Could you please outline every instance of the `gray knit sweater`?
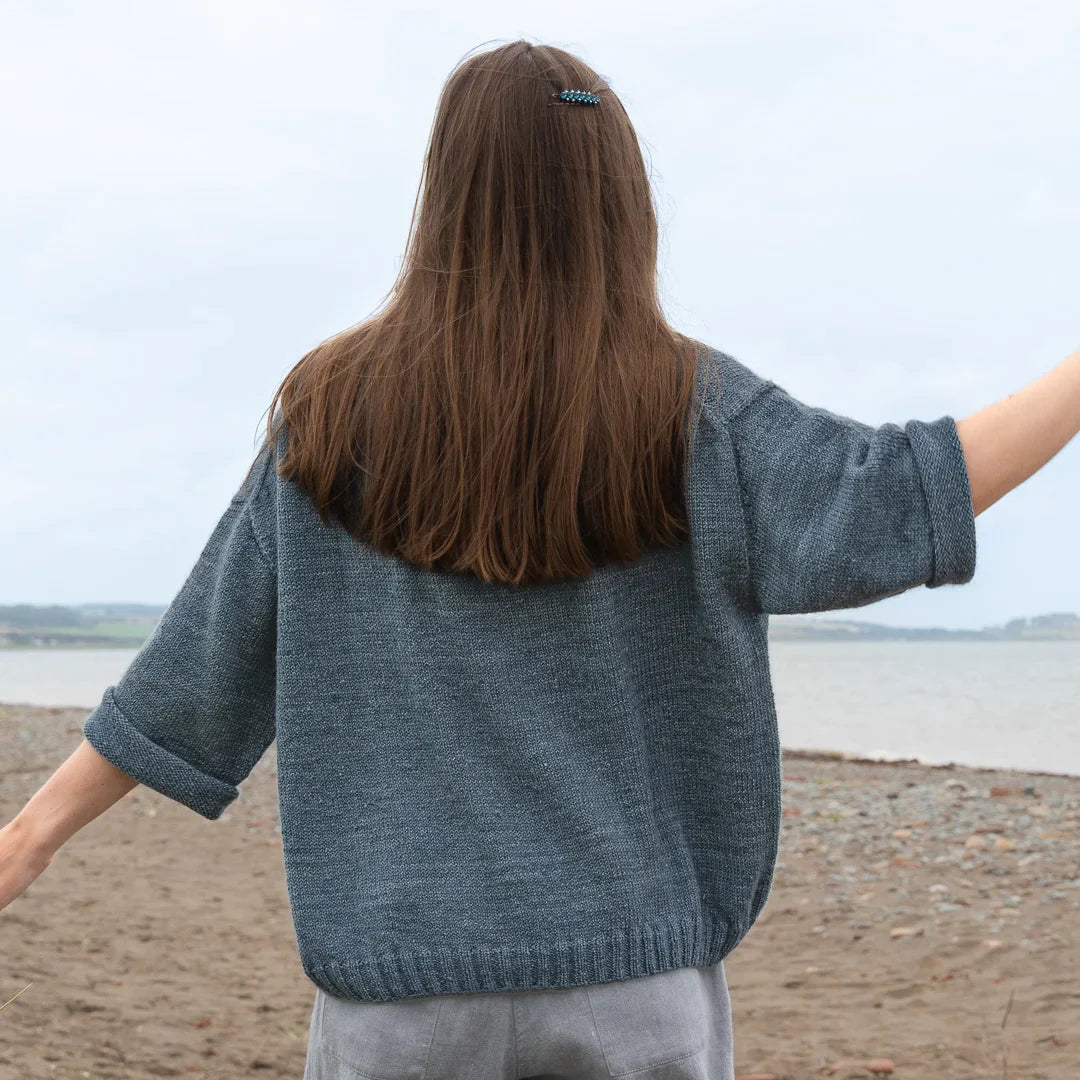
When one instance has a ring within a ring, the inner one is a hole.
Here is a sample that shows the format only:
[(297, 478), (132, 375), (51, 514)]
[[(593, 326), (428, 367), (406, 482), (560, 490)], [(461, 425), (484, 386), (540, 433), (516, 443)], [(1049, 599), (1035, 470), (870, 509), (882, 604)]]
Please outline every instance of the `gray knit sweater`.
[(356, 542), (340, 526), (324, 527), (308, 498), (272, 466), (282, 444), (262, 450), (252, 482), (240, 486), (153, 634), (84, 722), (84, 735), (101, 754), (140, 782), (214, 820), (276, 736), (285, 872), (299, 952), (308, 978), (334, 996), (364, 1000), (593, 984), (721, 961), (742, 940), (765, 904), (773, 878), (781, 818), (781, 764), (767, 641), (767, 615), (857, 607), (917, 587), (967, 583), (975, 574), (976, 532), (968, 476), (953, 417), (875, 427), (800, 402), (729, 355), (710, 349), (712, 377), (697, 380), (704, 406), (687, 483), (691, 540), (572, 582), (518, 588), (411, 566)]

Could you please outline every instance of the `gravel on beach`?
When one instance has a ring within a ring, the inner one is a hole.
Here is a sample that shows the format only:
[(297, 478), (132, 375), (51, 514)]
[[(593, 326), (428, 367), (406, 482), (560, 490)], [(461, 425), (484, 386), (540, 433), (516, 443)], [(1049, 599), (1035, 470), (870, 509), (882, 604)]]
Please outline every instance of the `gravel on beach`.
[[(784, 827), (772, 893), (754, 928), (725, 962), (734, 1013), (737, 1077), (806, 1077), (970, 1078), (974, 1080), (1078, 1080), (1080, 1072), (1080, 777), (907, 762), (873, 762), (826, 753), (784, 752)], [(38, 880), (0, 915), (0, 1007), (0, 1080), (82, 1076), (105, 1080), (169, 1076), (224, 1080), (247, 1075), (294, 1079), (302, 1075), (314, 988), (299, 966), (282, 865), (274, 745), (270, 746), (223, 817), (212, 823), (141, 785), (69, 841)], [(87, 710), (0, 705), (0, 825), (9, 821), (79, 742)]]

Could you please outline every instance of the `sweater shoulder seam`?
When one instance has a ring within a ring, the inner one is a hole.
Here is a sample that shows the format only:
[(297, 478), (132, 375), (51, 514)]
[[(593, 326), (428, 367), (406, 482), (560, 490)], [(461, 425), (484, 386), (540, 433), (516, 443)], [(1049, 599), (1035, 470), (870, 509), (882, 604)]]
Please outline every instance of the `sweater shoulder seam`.
[[(729, 415), (724, 416), (725, 422), (731, 425), (750, 406), (773, 389), (777, 388), (777, 383), (768, 380), (765, 384), (759, 387)], [(721, 416), (725, 415), (721, 412)]]
[(253, 513), (250, 500), (246, 505), (248, 523), (257, 548), (262, 559), (270, 569), (273, 567), (273, 561), (259, 536), (258, 529), (255, 524)]
[(264, 447), (262, 452), (265, 457), (255, 474), (257, 478), (254, 487), (244, 499), (247, 519), (257, 548), (262, 558), (269, 568), (273, 568), (274, 561), (271, 556), (268, 549), (260, 535), (260, 531), (255, 519), (253, 505), (260, 497), (265, 488), (270, 471), (272, 459), (268, 447)]

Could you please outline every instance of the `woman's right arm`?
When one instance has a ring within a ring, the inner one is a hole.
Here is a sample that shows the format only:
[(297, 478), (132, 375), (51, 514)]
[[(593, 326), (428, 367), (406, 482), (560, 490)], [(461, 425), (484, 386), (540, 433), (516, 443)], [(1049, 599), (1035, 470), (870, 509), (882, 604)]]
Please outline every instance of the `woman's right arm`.
[(1038, 471), (1080, 431), (1080, 350), (1076, 350), (1057, 366), (1022, 389), (955, 423), (967, 465), (975, 515), (979, 514)]
[(965, 584), (973, 578), (976, 559), (975, 516), (1036, 472), (1080, 431), (1080, 353), (1078, 349), (1052, 370), (1016, 393), (957, 422), (949, 413), (934, 419), (872, 425), (799, 400), (774, 381), (762, 378), (729, 354), (722, 354), (720, 418), (730, 437), (745, 517), (750, 603), (767, 614), (811, 613), (863, 606), (922, 585)]

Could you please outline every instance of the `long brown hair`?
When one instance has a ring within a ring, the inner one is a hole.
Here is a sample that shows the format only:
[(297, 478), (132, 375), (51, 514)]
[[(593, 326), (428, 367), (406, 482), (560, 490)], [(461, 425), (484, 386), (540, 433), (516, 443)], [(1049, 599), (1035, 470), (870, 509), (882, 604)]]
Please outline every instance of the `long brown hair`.
[[(574, 54), (521, 40), (467, 58), (450, 74), (439, 97), (401, 269), (380, 313), (318, 344), (291, 369), (271, 400), (267, 440), (286, 422), (289, 446), (276, 467), (310, 496), (324, 523), (336, 520), (355, 538), (412, 564), (473, 575), (485, 581), (522, 585), (586, 576), (604, 562), (635, 562), (648, 547), (676, 545), (687, 536), (683, 481), (695, 427), (686, 423), (702, 348), (667, 325), (657, 295), (657, 225), (650, 183), (633, 125), (609, 84)], [(600, 104), (565, 104), (557, 96), (563, 88), (591, 91)]]

